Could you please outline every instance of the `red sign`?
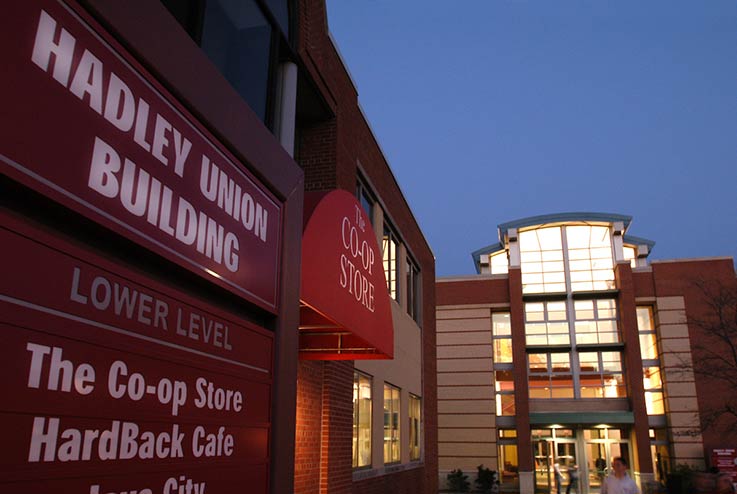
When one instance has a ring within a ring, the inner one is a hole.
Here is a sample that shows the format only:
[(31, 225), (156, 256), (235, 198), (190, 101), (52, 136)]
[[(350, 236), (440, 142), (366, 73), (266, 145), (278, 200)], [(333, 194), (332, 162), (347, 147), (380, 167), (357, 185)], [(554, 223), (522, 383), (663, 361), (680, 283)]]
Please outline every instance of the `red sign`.
[(393, 357), (393, 321), (381, 254), (370, 220), (354, 196), (342, 189), (326, 193), (306, 194), (305, 223), (302, 246), (302, 278), (300, 299), (303, 305), (300, 324), (300, 356), (304, 359), (385, 359)]
[(0, 428), (4, 443), (0, 461), (0, 492), (79, 492), (97, 494), (112, 492), (202, 492), (217, 493), (240, 492), (245, 481), (251, 492), (267, 492), (268, 484), (273, 334), (206, 304), (51, 235), (24, 225), (20, 220), (4, 213), (0, 215), (0, 242), (4, 247), (4, 276), (0, 278), (0, 331), (3, 335), (0, 357), (5, 378), (0, 381), (0, 395), (14, 397), (0, 402)]
[(725, 472), (731, 475), (733, 483), (737, 483), (737, 450), (733, 449), (712, 449), (712, 461), (711, 466), (717, 468), (721, 472)]
[(0, 122), (0, 170), (11, 177), (268, 310), (276, 311), (282, 222), (281, 204), (129, 55), (95, 23), (60, 2), (49, 0), (14, 2), (4, 9), (0, 41), (0, 56), (3, 64), (0, 99), (3, 110)]

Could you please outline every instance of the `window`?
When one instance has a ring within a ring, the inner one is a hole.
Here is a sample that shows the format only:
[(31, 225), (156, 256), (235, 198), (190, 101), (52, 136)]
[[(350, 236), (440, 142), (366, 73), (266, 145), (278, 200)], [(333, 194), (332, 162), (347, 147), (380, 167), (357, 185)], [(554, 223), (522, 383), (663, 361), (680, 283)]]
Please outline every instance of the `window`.
[(641, 355), (642, 360), (658, 360), (658, 354), (656, 336), (653, 323), (652, 308), (648, 306), (639, 306), (637, 309), (637, 321), (640, 345)]
[(648, 415), (661, 415), (665, 413), (663, 391), (660, 367), (657, 366), (643, 368), (643, 381), (645, 392), (646, 409)]
[(576, 344), (593, 344), (612, 343), (620, 341), (617, 325), (616, 301), (613, 299), (602, 299), (598, 300), (574, 300)]
[(494, 364), (507, 363), (511, 364), (513, 360), (512, 353), (512, 344), (511, 333), (510, 314), (507, 312), (496, 312), (492, 314), (493, 355)]
[(287, 0), (268, 0), (268, 6), (278, 23), (272, 24), (262, 10), (260, 3), (256, 0), (162, 0), (162, 2), (228, 81), (264, 123), (270, 125), (273, 104), (270, 100), (270, 93), (275, 85), (275, 72), (280, 54), (275, 42), (281, 29), (288, 38), (289, 11)]
[(384, 463), (395, 463), (400, 461), (400, 424), (399, 420), (400, 412), (400, 389), (389, 384), (384, 383)]
[(272, 29), (255, 1), (240, 2), (233, 0), (206, 1), (201, 44), (203, 50), (240, 95), (244, 98), (262, 121), (266, 121), (268, 92), (270, 72), (270, 58)]
[(567, 312), (566, 301), (554, 301), (532, 302), (525, 303), (525, 325), (526, 341), (527, 345), (557, 345), (570, 344), (569, 326), (567, 320)]
[(420, 273), (416, 263), (408, 256), (406, 258), (406, 305), (407, 313), (412, 317), (415, 322), (420, 323)]
[(623, 248), (623, 255), (625, 260), (629, 261), (632, 268), (636, 267), (637, 261), (637, 252), (635, 247), (624, 245)]
[(668, 442), (668, 434), (666, 429), (649, 429), (651, 455), (653, 464), (655, 470), (656, 480), (665, 483), (667, 479), (667, 475), (671, 472), (670, 463), (670, 458)]
[(376, 201), (373, 194), (359, 177), (357, 184), (356, 196), (359, 202), (364, 210), (373, 227), (374, 215), (374, 208)]
[(513, 377), (513, 372), (510, 370), (498, 370), (494, 371), (495, 381), (496, 416), (513, 416), (516, 414), (515, 407), (514, 382)]
[(396, 235), (388, 224), (384, 224), (384, 229), (382, 246), (383, 254), (383, 265), (389, 293), (392, 298), (399, 302), (398, 264), (398, 252), (399, 242)]
[(499, 429), (499, 437), (497, 442), (500, 473), (500, 481), (502, 485), (514, 486), (518, 485), (519, 469), (517, 442), (517, 438), (516, 431), (512, 429)]
[(579, 363), (580, 390), (582, 398), (607, 398), (626, 397), (626, 388), (623, 374), (622, 357), (620, 352), (612, 351), (587, 351), (578, 353)]
[(565, 227), (568, 251), (571, 287), (572, 292), (599, 290), (609, 290), (614, 288), (614, 278), (612, 252), (609, 226), (572, 225)]
[(369, 466), (371, 465), (371, 442), (372, 392), (372, 378), (359, 372), (354, 372), (353, 397), (353, 438), (352, 447), (353, 461), (352, 463), (354, 468)]
[(520, 253), (523, 293), (544, 293), (567, 292), (567, 280), (572, 292), (603, 290), (615, 289), (612, 250), (609, 226), (575, 225), (547, 227), (524, 231), (519, 234)]
[(421, 399), (417, 396), (410, 394), (409, 397), (409, 452), (411, 461), (418, 460), (420, 459), (421, 452), (420, 448), (421, 416)]
[(490, 254), (489, 259), (491, 274), (508, 274), (508, 261), (506, 249), (502, 251)]
[(564, 262), (561, 233), (561, 227), (551, 227), (521, 232), (519, 236), (523, 293), (539, 293), (562, 292), (566, 291)]
[(572, 372), (569, 353), (534, 353), (528, 355), (529, 367), (528, 379), (530, 399), (569, 398), (574, 397)]

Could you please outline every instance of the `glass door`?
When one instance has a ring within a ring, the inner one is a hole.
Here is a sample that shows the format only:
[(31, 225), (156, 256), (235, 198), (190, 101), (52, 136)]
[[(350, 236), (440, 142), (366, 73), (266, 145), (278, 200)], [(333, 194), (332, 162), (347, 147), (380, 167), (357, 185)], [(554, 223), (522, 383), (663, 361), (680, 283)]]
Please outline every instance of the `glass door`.
[(586, 451), (589, 492), (599, 492), (603, 479), (607, 472), (607, 467), (610, 463), (605, 442), (586, 442)]
[[(573, 429), (550, 429), (542, 431), (537, 431), (537, 437), (533, 436), (533, 442), (535, 466), (535, 493), (547, 493), (562, 494), (568, 492), (580, 493), (577, 480), (571, 489), (567, 489), (573, 478), (578, 480), (577, 447)], [(571, 478), (571, 471), (575, 472)]]
[(623, 457), (631, 465), (629, 442), (626, 438), (625, 430), (620, 429), (585, 429), (583, 434), (585, 443), (586, 464), (587, 470), (585, 492), (593, 494), (599, 492), (604, 478), (610, 472), (612, 459), (616, 457)]
[(535, 467), (535, 493), (550, 493), (554, 484), (552, 462), (552, 439), (538, 439), (533, 442), (534, 459)]

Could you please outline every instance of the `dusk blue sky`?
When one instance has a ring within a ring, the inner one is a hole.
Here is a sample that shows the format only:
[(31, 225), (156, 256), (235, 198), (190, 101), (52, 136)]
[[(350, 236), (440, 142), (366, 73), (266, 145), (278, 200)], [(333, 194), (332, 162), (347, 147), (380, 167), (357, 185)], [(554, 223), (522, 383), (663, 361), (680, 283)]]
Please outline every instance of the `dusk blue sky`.
[(436, 257), (437, 276), (475, 273), (470, 252), (497, 241), (497, 224), (537, 214), (574, 211), (612, 212), (634, 217), (628, 233), (656, 241), (650, 260), (737, 255), (737, 3), (730, 0), (461, 0), (328, 0), (329, 27), (359, 92), (359, 102)]

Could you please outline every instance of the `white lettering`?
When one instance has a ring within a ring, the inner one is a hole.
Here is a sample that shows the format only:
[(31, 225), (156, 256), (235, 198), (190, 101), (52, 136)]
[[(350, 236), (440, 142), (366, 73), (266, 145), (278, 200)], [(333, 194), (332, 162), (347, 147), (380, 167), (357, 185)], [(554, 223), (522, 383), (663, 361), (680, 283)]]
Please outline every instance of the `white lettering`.
[[(56, 417), (35, 417), (29, 447), (28, 462), (50, 462), (89, 461), (93, 459), (110, 460), (139, 458), (146, 459), (184, 458), (183, 447), (184, 433), (179, 431), (179, 424), (173, 424), (170, 430), (156, 433), (149, 431), (141, 432), (137, 423), (113, 420), (110, 427), (105, 429), (83, 429), (69, 428), (60, 430), (60, 419)], [(224, 426), (219, 434), (202, 435), (207, 441), (206, 447), (213, 448), (217, 454), (231, 456), (233, 448), (233, 436), (223, 434)]]
[[(68, 32), (62, 28), (57, 33), (57, 23), (48, 13), (43, 10), (41, 12), (32, 54), (32, 61), (43, 70), (48, 73), (52, 55), (54, 60), (53, 78), (65, 87), (67, 86), (70, 74), (76, 39)], [(58, 37), (59, 42), (54, 42), (54, 37)]]

